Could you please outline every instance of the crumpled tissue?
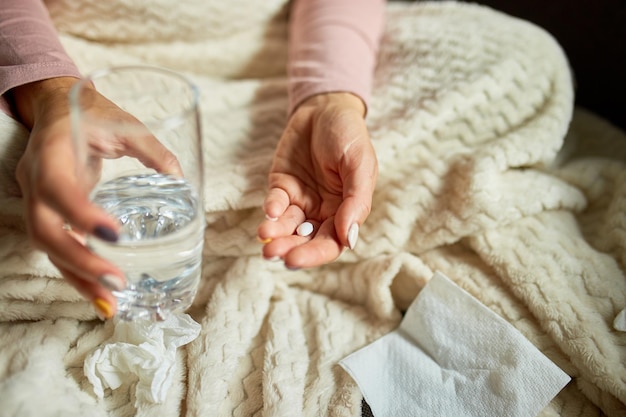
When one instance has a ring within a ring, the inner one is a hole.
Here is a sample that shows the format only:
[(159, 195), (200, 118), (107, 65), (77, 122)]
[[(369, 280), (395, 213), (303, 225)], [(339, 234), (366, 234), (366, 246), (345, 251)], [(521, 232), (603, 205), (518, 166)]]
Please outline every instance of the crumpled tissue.
[(410, 306), (399, 328), (343, 359), (340, 364), (357, 383), (375, 417), (430, 416), (535, 417), (570, 380), (569, 376), (544, 355), (511, 325), (440, 273), (436, 273)]
[(132, 321), (116, 320), (113, 336), (103, 345), (88, 355), (84, 363), (84, 373), (93, 386), (94, 392), (99, 398), (103, 398), (105, 388), (116, 389), (126, 382), (136, 381), (135, 406), (144, 403), (163, 403), (172, 383), (175, 372), (176, 352), (178, 348), (192, 341), (199, 335), (201, 326), (186, 314), (171, 314), (163, 321), (154, 321), (146, 320)]

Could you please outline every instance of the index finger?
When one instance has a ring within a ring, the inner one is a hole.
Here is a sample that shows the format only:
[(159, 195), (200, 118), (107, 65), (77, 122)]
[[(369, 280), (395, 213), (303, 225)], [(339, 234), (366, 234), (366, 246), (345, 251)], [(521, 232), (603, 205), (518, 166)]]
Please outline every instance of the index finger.
[(145, 128), (145, 134), (139, 137), (127, 138), (123, 140), (126, 155), (136, 158), (140, 161), (147, 167), (152, 168), (161, 173), (171, 174), (182, 177), (183, 171), (178, 160), (174, 154)]

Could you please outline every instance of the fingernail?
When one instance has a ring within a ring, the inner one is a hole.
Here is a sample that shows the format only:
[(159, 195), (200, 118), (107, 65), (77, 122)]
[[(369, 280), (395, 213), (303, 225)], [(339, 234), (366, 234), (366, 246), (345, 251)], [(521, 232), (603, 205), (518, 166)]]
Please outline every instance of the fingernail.
[(359, 228), (358, 224), (355, 223), (351, 225), (349, 229), (347, 238), (349, 246), (351, 250), (355, 250), (354, 249), (358, 240)]
[(94, 307), (96, 313), (99, 318), (103, 321), (109, 319), (113, 316), (113, 312), (110, 304), (105, 300), (101, 298), (95, 298), (92, 303)]
[(286, 268), (291, 271), (297, 271), (301, 269), (300, 267), (293, 267), (286, 265), (285, 266)]
[(118, 240), (118, 236), (116, 232), (110, 228), (106, 226), (96, 226), (94, 229), (93, 234), (103, 240), (110, 242), (115, 242)]
[(265, 258), (264, 259), (271, 262), (275, 262), (280, 260), (282, 259), (278, 256), (274, 256)]
[(270, 216), (266, 214), (265, 216), (267, 220), (272, 221), (276, 221), (279, 219), (276, 217), (270, 217)]
[(272, 238), (267, 238), (263, 239), (258, 236), (257, 237), (257, 241), (263, 244), (266, 244), (272, 241)]
[(125, 284), (122, 279), (114, 275), (110, 274), (106, 274), (99, 277), (98, 280), (101, 285), (106, 288), (113, 291), (121, 291), (125, 288)]

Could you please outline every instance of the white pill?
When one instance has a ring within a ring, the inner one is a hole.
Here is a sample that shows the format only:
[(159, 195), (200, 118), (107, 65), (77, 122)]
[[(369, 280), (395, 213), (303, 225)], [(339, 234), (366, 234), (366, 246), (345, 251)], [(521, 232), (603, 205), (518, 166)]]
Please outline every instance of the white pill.
[(309, 222), (304, 222), (298, 226), (296, 230), (296, 233), (300, 236), (306, 237), (312, 233), (314, 229), (314, 226)]

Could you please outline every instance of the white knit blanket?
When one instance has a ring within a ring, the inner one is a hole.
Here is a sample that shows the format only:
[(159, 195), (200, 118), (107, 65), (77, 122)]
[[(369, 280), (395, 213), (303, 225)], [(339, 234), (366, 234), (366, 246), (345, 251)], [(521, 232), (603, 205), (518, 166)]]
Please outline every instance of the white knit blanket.
[(361, 415), (361, 393), (337, 361), (396, 327), (405, 309), (437, 269), (517, 328), (573, 379), (543, 412), (541, 416), (624, 416), (626, 407), (626, 334), (613, 329), (613, 320), (626, 304), (626, 135), (585, 111), (572, 112), (573, 90), (568, 64), (556, 42), (541, 29), (483, 7), (453, 3), (389, 3), (368, 123), (381, 166), (372, 213), (362, 228), (357, 248), (326, 267), (289, 272), (282, 264), (265, 261), (255, 238), (271, 155), (286, 120), (286, 8), (283, 0), (181, 1), (153, 0), (151, 5), (131, 0), (92, 1), (58, 0), (52, 12), (66, 49), (84, 72), (114, 64), (145, 63), (165, 66), (185, 73), (201, 87), (207, 175), (207, 221), (202, 286), (190, 313), (203, 326), (199, 338), (179, 350), (176, 377), (165, 403), (135, 406), (132, 381), (98, 400), (83, 373), (84, 357), (111, 335), (112, 326), (98, 321), (88, 303), (61, 279), (45, 255), (33, 250), (27, 241), (14, 169), (28, 135), (24, 128), (6, 116), (0, 117), (0, 411), (1, 416), (351, 416)]

